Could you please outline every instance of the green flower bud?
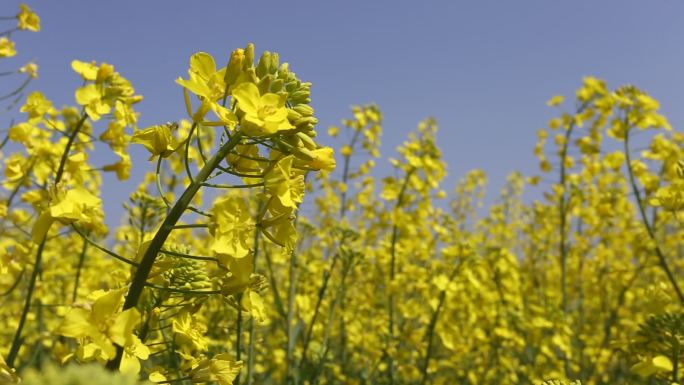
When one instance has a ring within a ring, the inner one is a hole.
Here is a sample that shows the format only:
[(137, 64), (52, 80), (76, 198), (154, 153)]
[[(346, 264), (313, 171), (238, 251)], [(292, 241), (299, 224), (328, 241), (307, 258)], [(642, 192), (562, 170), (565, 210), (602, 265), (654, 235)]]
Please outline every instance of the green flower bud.
[(234, 83), (242, 70), (243, 64), (245, 60), (245, 53), (243, 49), (237, 49), (232, 52), (226, 71), (225, 78), (226, 83), (230, 85)]
[(293, 109), (288, 109), (288, 120), (291, 122), (293, 122), (297, 120), (302, 118), (302, 115), (295, 110)]
[(247, 69), (248, 68), (253, 67), (254, 59), (254, 45), (253, 43), (249, 43), (245, 49), (245, 61), (244, 59), (243, 69)]
[(314, 109), (308, 105), (302, 104), (295, 106), (294, 109), (296, 111), (300, 114), (305, 117), (308, 116), (313, 116), (314, 112)]
[(271, 53), (271, 57), (270, 60), (271, 62), (269, 68), (269, 73), (274, 74), (277, 72), (279, 65), (279, 54), (274, 52), (275, 53)]
[(302, 90), (294, 92), (290, 96), (290, 97), (293, 102), (302, 103), (307, 103), (307, 99), (310, 103), (309, 95), (310, 97), (310, 92), (306, 91), (300, 91)]
[(270, 73), (271, 55), (272, 54), (268, 51), (264, 51), (261, 56), (258, 63), (257, 67), (256, 72), (259, 77), (262, 77), (269, 73)]
[(285, 90), (290, 93), (292, 93), (298, 90), (299, 85), (295, 82), (287, 82), (285, 85)]
[(259, 81), (258, 88), (259, 90), (262, 95), (269, 92), (272, 79), (272, 75), (268, 75), (264, 77)]
[(289, 71), (289, 64), (287, 63), (283, 63), (280, 67), (278, 71), (278, 78), (282, 79), (287, 80), (290, 74)]
[(293, 122), (293, 126), (294, 125), (299, 128), (304, 126), (308, 124), (315, 125), (318, 123), (318, 119), (312, 116), (308, 116), (310, 117), (303, 117)]
[(302, 132), (297, 132), (296, 134), (298, 138), (299, 138), (306, 148), (310, 150), (314, 150), (317, 148), (317, 144), (311, 139), (311, 137), (306, 134)]
[(271, 82), (270, 92), (275, 93), (276, 93), (282, 90), (284, 86), (284, 81), (281, 79), (276, 79)]

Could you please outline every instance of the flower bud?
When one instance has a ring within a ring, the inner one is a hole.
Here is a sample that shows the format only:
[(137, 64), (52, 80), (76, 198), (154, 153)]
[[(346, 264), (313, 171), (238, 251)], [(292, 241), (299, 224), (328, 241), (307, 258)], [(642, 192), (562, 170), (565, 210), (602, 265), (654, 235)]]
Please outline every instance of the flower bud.
[(256, 70), (257, 76), (261, 77), (265, 76), (270, 73), (271, 57), (271, 53), (268, 51), (264, 51), (261, 56), (258, 63)]
[(236, 49), (231, 53), (231, 57), (226, 70), (225, 79), (226, 84), (230, 85), (234, 83), (242, 70), (243, 64), (245, 60), (245, 54), (243, 49)]
[(296, 111), (300, 114), (305, 117), (309, 116), (313, 116), (314, 112), (314, 109), (308, 105), (304, 104), (300, 104), (294, 107), (295, 112)]
[(253, 43), (249, 43), (246, 47), (244, 52), (245, 54), (245, 59), (243, 62), (243, 69), (245, 69), (253, 67), (254, 57), (254, 45)]

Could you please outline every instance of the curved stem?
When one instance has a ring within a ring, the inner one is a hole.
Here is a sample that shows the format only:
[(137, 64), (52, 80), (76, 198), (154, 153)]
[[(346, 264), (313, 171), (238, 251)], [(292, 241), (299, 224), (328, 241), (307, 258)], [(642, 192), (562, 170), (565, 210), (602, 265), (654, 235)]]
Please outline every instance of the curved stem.
[(55, 178), (55, 185), (59, 183), (63, 175), (65, 165), (69, 155), (71, 147), (75, 140), (86, 119), (87, 119), (87, 115), (84, 110), (81, 117), (73, 131), (70, 135), (65, 149), (62, 155)]
[(684, 304), (684, 296), (668, 264), (664, 254), (657, 242), (652, 224), (649, 223), (642, 198), (637, 185), (635, 176), (632, 168), (631, 161), (629, 143), (629, 128), (625, 134), (624, 145), (624, 150), (629, 178), (630, 182), (641, 217), (650, 239), (654, 244), (654, 248), (658, 258), (660, 265), (676, 293), (680, 303)]
[(133, 266), (138, 267), (138, 263), (135, 262), (123, 257), (104, 247), (99, 245), (94, 241), (92, 240), (86, 235), (76, 226), (72, 225), (72, 228), (86, 241), (95, 247), (99, 250), (111, 256), (116, 259)]
[[(188, 186), (179, 199), (170, 210), (167, 216), (154, 236), (142, 259), (140, 264), (134, 275), (130, 288), (124, 303), (123, 310), (127, 310), (136, 306), (139, 300), (148, 277), (158, 254), (176, 223), (185, 211), (196, 194), (201, 187), (200, 183), (204, 181), (213, 171), (216, 167), (239, 142), (241, 139), (241, 133), (237, 132), (229, 141), (220, 148), (217, 152), (204, 166), (199, 172), (195, 181)], [(117, 356), (112, 360), (108, 362), (107, 367), (112, 370), (118, 369), (123, 355), (123, 348), (117, 345)]]

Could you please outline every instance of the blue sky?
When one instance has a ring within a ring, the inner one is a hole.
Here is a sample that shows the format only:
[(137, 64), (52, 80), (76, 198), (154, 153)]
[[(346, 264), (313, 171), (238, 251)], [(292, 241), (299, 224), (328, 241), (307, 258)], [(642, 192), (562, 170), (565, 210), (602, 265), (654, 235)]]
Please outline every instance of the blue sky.
[[(498, 189), (510, 171), (537, 172), (537, 163), (532, 154), (536, 131), (555, 113), (544, 104), (554, 94), (572, 95), (584, 76), (591, 75), (606, 79), (611, 87), (631, 82), (657, 97), (675, 129), (684, 126), (684, 2), (678, 0), (524, 1), (287, 1), (235, 1), (119, 0), (115, 1), (24, 0), (42, 16), (42, 33), (16, 35), (20, 57), (38, 60), (41, 78), (33, 84), (59, 105), (73, 103), (73, 91), (80, 81), (68, 66), (72, 59), (106, 61), (114, 65), (146, 99), (139, 105), (142, 126), (183, 118), (182, 94), (174, 79), (185, 75), (190, 54), (205, 50), (222, 62), (233, 49), (254, 41), (258, 53), (264, 50), (276, 51), (301, 78), (313, 82), (313, 103), (320, 121), (319, 132), (349, 115), (350, 105), (374, 102), (384, 111), (384, 155), (389, 155), (423, 117), (434, 116), (440, 124), (439, 138), (449, 168), (448, 191), (468, 169), (482, 168), (489, 174), (492, 191)], [(139, 178), (121, 187), (108, 178), (104, 197), (109, 208), (120, 207), (120, 197), (132, 190)], [(1, 8), (6, 15), (15, 14), (19, 1), (5, 0)], [(141, 173), (146, 166), (145, 153), (135, 150), (135, 166)]]

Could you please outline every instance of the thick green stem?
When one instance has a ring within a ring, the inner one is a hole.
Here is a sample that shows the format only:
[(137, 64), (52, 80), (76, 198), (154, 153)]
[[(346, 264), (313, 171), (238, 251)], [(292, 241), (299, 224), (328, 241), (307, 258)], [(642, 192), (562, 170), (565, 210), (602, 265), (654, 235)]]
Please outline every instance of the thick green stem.
[[(135, 273), (128, 293), (125, 300), (123, 310), (127, 310), (136, 306), (142, 294), (143, 289), (158, 254), (175, 225), (191, 202), (200, 188), (202, 183), (213, 171), (234, 147), (238, 144), (242, 137), (240, 133), (236, 133), (231, 139), (220, 148), (217, 152), (205, 165), (200, 171), (193, 182), (186, 189), (178, 200), (171, 209), (157, 232), (153, 238), (140, 263)], [(123, 347), (117, 347), (117, 356), (108, 363), (107, 367), (112, 370), (118, 369), (120, 364), (123, 352)]]

